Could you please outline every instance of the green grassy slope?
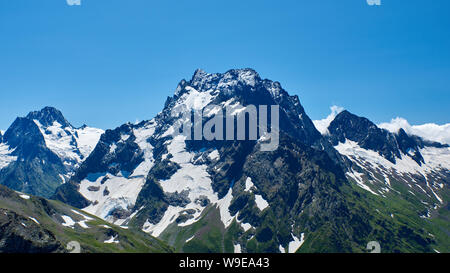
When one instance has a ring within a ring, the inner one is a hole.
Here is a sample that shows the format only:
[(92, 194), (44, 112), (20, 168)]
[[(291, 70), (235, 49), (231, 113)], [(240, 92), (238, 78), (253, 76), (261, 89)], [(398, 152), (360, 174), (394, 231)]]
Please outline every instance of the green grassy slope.
[[(172, 248), (168, 247), (164, 242), (138, 230), (126, 229), (108, 223), (94, 216), (73, 208), (63, 203), (32, 196), (23, 198), (20, 194), (0, 185), (0, 229), (2, 233), (0, 237), (0, 252), (46, 252), (51, 249), (51, 252), (66, 252), (68, 243), (74, 241), (79, 242), (82, 253), (126, 253), (172, 252)], [(47, 240), (41, 240), (44, 234)], [(104, 243), (109, 241), (115, 241), (115, 243)], [(67, 221), (68, 217), (74, 222)], [(53, 248), (48, 248), (50, 244)], [(19, 248), (21, 243), (23, 247)]]

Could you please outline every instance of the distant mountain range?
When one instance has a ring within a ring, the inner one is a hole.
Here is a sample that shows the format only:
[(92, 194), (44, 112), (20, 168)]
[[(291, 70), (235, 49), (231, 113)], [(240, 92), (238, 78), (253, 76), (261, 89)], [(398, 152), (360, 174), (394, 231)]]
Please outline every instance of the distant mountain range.
[[(253, 69), (235, 69), (222, 74), (210, 74), (198, 69), (191, 79), (180, 82), (173, 96), (168, 98), (162, 111), (153, 119), (135, 124), (128, 123), (107, 131), (88, 127), (74, 128), (57, 109), (48, 107), (16, 120), (0, 139), (0, 183), (16, 191), (58, 200), (123, 228), (142, 231), (160, 239), (179, 252), (367, 252), (367, 242), (378, 241), (383, 252), (450, 252), (449, 198), (450, 164), (450, 149), (447, 144), (431, 141), (411, 133), (411, 128), (387, 131), (369, 120), (344, 110), (325, 122), (314, 122), (308, 117), (297, 96), (290, 96), (278, 82), (262, 79)], [(260, 149), (263, 139), (240, 141), (187, 140), (185, 136), (172, 134), (179, 118), (173, 110), (181, 107), (189, 110), (202, 109), (210, 104), (236, 109), (245, 109), (250, 105), (280, 105), (280, 145), (275, 151), (265, 152)]]

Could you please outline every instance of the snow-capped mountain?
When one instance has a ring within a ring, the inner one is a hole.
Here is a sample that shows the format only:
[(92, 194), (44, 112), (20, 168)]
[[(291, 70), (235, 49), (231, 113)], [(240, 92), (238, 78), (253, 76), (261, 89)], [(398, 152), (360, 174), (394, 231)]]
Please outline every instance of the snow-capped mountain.
[[(217, 147), (203, 148), (201, 153), (190, 152), (185, 141), (182, 137), (171, 138), (177, 118), (172, 115), (173, 110), (182, 107), (193, 110), (202, 109), (206, 106), (212, 104), (224, 106), (228, 105), (237, 109), (246, 104), (282, 104), (285, 108), (280, 123), (283, 129), (310, 146), (319, 141), (321, 137), (305, 113), (296, 96), (291, 97), (276, 83), (261, 79), (255, 71), (248, 69), (244, 70), (232, 70), (224, 74), (208, 74), (200, 69), (196, 71), (191, 81), (181, 81), (176, 90), (174, 97), (168, 98), (164, 109), (155, 119), (135, 125), (126, 124), (114, 130), (108, 130), (101, 138), (98, 146), (76, 173), (73, 180), (81, 185), (79, 191), (91, 204), (86, 210), (107, 219), (115, 219), (118, 210), (121, 217), (132, 214), (138, 196), (142, 189), (151, 170), (166, 169), (167, 174), (157, 174), (157, 178), (171, 178), (170, 174), (174, 174), (173, 182), (164, 183), (171, 186), (164, 192), (173, 195), (173, 199), (184, 199), (190, 206), (169, 207), (170, 213), (165, 216), (171, 218), (188, 208), (197, 210), (193, 217), (199, 216), (204, 208), (196, 203), (197, 199), (205, 197), (210, 201), (216, 202), (228, 193), (231, 180), (224, 185), (216, 185), (211, 181), (207, 162), (202, 165), (192, 163), (201, 155), (210, 163), (218, 160), (220, 156)], [(118, 224), (125, 221), (116, 219)], [(187, 182), (179, 183), (189, 177)], [(127, 189), (117, 191), (118, 187)], [(157, 153), (155, 158), (155, 148)]]
[(450, 181), (450, 149), (448, 145), (425, 140), (417, 136), (407, 134), (404, 129), (399, 129), (396, 133), (380, 128), (366, 118), (359, 117), (347, 111), (343, 111), (329, 124), (327, 136), (333, 144), (336, 150), (348, 160), (347, 176), (363, 188), (374, 194), (384, 196), (391, 191), (398, 191), (398, 187), (404, 186), (403, 197), (418, 198), (424, 206), (423, 216), (429, 216), (433, 210), (445, 204), (443, 188), (448, 188)]
[[(396, 185), (390, 188), (386, 185), (383, 173), (371, 173), (372, 165), (354, 158), (349, 154), (370, 151), (384, 160), (373, 168), (377, 170), (400, 164), (405, 160), (422, 168), (431, 168), (430, 174), (436, 181), (421, 187), (433, 198), (433, 191), (443, 201), (435, 210), (444, 207), (448, 193), (447, 181), (440, 189), (436, 188), (445, 173), (445, 163), (440, 163), (443, 171), (436, 174), (438, 161), (446, 159), (434, 156), (449, 147), (401, 133), (397, 135), (381, 130), (367, 120), (355, 117), (346, 112), (340, 114), (328, 127), (329, 135), (324, 136), (317, 130), (301, 105), (298, 97), (289, 95), (278, 82), (263, 79), (252, 69), (238, 69), (222, 73), (210, 74), (198, 69), (190, 81), (181, 80), (173, 96), (168, 98), (163, 109), (154, 119), (136, 124), (125, 124), (113, 130), (108, 130), (103, 134), (94, 150), (75, 172), (70, 181), (58, 188), (54, 197), (118, 225), (140, 229), (167, 242), (181, 252), (292, 252), (299, 251), (330, 252), (365, 251), (367, 242), (375, 240), (381, 242), (386, 252), (407, 251), (433, 252), (433, 248), (445, 249), (445, 233), (423, 221), (421, 213), (406, 203), (411, 202)], [(200, 110), (210, 105), (227, 106), (240, 111), (251, 105), (280, 105), (280, 142), (277, 150), (269, 152), (260, 151), (264, 138), (248, 141), (221, 141), (187, 140), (185, 135), (172, 135), (181, 116), (175, 109)], [(379, 189), (370, 188), (360, 174), (365, 167), (371, 175), (383, 177), (383, 186)], [(397, 173), (390, 171), (389, 182), (394, 185)], [(387, 196), (386, 189), (395, 194)], [(409, 219), (410, 225), (405, 224), (405, 219)]]
[(46, 107), (41, 110), (29, 113), (26, 118), (34, 121), (43, 135), (47, 147), (61, 158), (64, 164), (70, 172), (71, 171), (75, 170), (79, 165), (91, 152), (95, 147), (101, 135), (104, 131), (100, 129), (88, 127), (85, 125), (79, 128), (75, 128), (67, 121), (59, 110), (50, 107)]
[(0, 183), (16, 190), (27, 193), (48, 197), (52, 195), (57, 187), (68, 180), (74, 171), (79, 165), (90, 153), (94, 148), (103, 130), (88, 127), (74, 128), (63, 116), (61, 112), (51, 107), (46, 107), (41, 110), (29, 113), (26, 117), (18, 117), (5, 133), (0, 144)]

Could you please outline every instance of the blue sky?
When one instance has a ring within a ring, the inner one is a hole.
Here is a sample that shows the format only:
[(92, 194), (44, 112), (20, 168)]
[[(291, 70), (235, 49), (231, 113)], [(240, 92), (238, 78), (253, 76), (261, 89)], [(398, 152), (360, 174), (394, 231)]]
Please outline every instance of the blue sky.
[(196, 67), (211, 72), (224, 72), (229, 69), (251, 67), (258, 71), (262, 77), (279, 81), (288, 92), (298, 95), (310, 118), (319, 119), (328, 116), (330, 105), (338, 105), (379, 123), (401, 115), (413, 124), (450, 122), (450, 0), (383, 0), (380, 7), (368, 6), (365, 0), (270, 0), (176, 0), (168, 1), (130, 0), (82, 0), (82, 6), (68, 6), (65, 0), (0, 0), (0, 129), (6, 129), (15, 118), (47, 105), (54, 106), (62, 110), (67, 119), (77, 126), (84, 124), (102, 128), (114, 128), (128, 121), (149, 119), (162, 109), (166, 97), (172, 95), (179, 81), (184, 78), (190, 79)]

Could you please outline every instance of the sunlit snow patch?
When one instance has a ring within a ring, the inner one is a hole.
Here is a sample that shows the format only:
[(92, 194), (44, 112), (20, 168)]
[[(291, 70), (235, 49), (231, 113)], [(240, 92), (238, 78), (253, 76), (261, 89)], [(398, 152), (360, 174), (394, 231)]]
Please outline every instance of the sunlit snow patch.
[(301, 247), (304, 242), (304, 233), (302, 233), (300, 239), (293, 235), (294, 241), (291, 241), (289, 244), (288, 249), (289, 253), (294, 253)]

